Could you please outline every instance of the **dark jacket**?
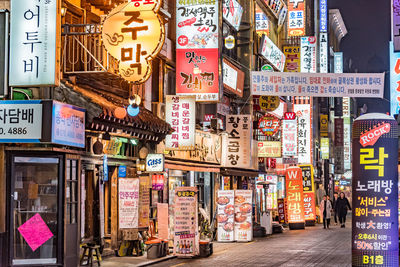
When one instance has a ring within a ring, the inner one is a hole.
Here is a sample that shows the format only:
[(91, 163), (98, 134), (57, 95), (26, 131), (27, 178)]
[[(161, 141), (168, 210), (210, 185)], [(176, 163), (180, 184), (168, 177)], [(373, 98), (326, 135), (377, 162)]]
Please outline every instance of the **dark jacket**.
[(332, 201), (332, 206), (334, 211), (336, 211), (336, 207), (337, 201), (339, 198), (339, 196), (337, 199), (333, 198)]
[(343, 199), (339, 197), (336, 202), (335, 208), (335, 212), (339, 214), (347, 214), (347, 210), (350, 209), (351, 211), (351, 208), (348, 200), (345, 196)]

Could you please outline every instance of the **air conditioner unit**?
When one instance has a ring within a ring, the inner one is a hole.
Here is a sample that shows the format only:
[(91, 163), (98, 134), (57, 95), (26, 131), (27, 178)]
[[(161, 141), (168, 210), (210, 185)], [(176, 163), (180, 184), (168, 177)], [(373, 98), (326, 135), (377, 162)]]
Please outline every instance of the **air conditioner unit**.
[(152, 105), (152, 110), (154, 115), (155, 115), (161, 119), (165, 120), (165, 112), (166, 112), (165, 108), (165, 104), (163, 103), (153, 102)]

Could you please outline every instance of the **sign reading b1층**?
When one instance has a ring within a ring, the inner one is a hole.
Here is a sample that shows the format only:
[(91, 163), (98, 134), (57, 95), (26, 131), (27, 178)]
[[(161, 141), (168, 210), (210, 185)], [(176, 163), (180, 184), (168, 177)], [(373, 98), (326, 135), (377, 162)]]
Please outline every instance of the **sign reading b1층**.
[(353, 205), (352, 224), (352, 266), (399, 266), (398, 206), (398, 128), (396, 120), (384, 114), (371, 113), (360, 117), (354, 121), (353, 130), (353, 196), (352, 201)]

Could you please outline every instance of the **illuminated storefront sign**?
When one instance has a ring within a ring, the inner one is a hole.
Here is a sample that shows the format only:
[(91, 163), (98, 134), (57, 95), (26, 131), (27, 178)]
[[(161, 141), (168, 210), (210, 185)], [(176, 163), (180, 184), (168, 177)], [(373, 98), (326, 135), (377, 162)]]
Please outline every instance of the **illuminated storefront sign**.
[(177, 0), (176, 5), (176, 95), (196, 95), (196, 100), (206, 102), (217, 102), (219, 99), (219, 61), (218, 42), (219, 38), (218, 33), (219, 26), (218, 19), (218, 0), (212, 1), (201, 1), (201, 4), (193, 4), (192, 1), (185, 1)]
[(269, 20), (268, 16), (264, 13), (258, 5), (256, 5), (255, 22), (256, 20), (256, 31), (260, 36), (264, 34), (268, 36), (270, 31)]
[(238, 1), (234, 0), (223, 0), (223, 18), (238, 31), (240, 26), (242, 16), (243, 12), (243, 8), (239, 3)]
[(334, 55), (334, 72), (337, 73), (343, 73), (343, 53), (341, 52), (335, 52)]
[(315, 191), (314, 186), (314, 170), (312, 165), (299, 165), (302, 171), (303, 183), (304, 205), (304, 210), (305, 220), (308, 221), (315, 221), (316, 217), (315, 197), (314, 192)]
[(158, 13), (162, 1), (145, 1), (141, 3), (133, 1), (128, 3), (124, 3), (118, 6), (111, 11), (106, 18), (103, 25), (102, 38), (106, 49), (112, 56), (120, 61), (119, 66), (119, 73), (125, 80), (139, 84), (145, 82), (152, 75), (151, 61), (160, 51), (164, 43), (165, 37), (165, 31), (163, 19)]
[(350, 118), (351, 113), (351, 109), (350, 105), (351, 101), (349, 97), (344, 97), (342, 102), (343, 104), (343, 140), (344, 162), (344, 169), (346, 170), (350, 170), (351, 168), (351, 116)]
[(9, 85), (14, 87), (17, 86), (50, 86), (59, 84), (59, 72), (60, 34), (59, 29), (61, 22), (60, 10), (57, 6), (59, 1), (47, 1), (33, 0), (29, 1), (23, 0), (11, 0), (10, 44)]
[(288, 3), (288, 35), (289, 37), (294, 36), (304, 36), (305, 34), (305, 17), (306, 13), (305, 8), (305, 1), (307, 0), (290, 0)]
[(298, 120), (297, 119), (298, 127), (298, 163), (303, 164), (308, 164), (312, 162), (312, 124), (311, 126), (312, 120), (312, 104), (294, 104), (294, 112), (296, 113)]
[(298, 133), (297, 120), (283, 120), (282, 123), (282, 153), (283, 157), (286, 157), (297, 156), (298, 142)]
[(325, 160), (325, 159), (329, 159), (329, 144), (330, 146), (329, 138), (321, 138), (321, 158)]
[(195, 148), (195, 104), (195, 96), (172, 96), (170, 95), (166, 97), (166, 122), (170, 124), (175, 131), (171, 134), (166, 136), (166, 150), (194, 150)]
[(353, 210), (352, 217), (352, 266), (399, 266), (398, 201), (398, 123), (391, 117), (384, 114), (371, 113), (360, 117), (353, 122), (353, 165), (352, 206)]
[(317, 39), (313, 36), (309, 36), (311, 37), (301, 37), (301, 47), (300, 51), (301, 57), (301, 65), (300, 63), (302, 73), (316, 73), (317, 71), (316, 49)]
[(320, 116), (320, 136), (323, 137), (328, 137), (328, 129), (329, 124), (328, 115), (322, 114)]
[[(394, 52), (393, 42), (390, 42), (390, 54), (390, 95), (391, 115), (393, 116), (397, 114), (399, 114), (400, 110), (400, 52)], [(399, 38), (399, 43), (400, 41), (400, 36)]]
[(267, 136), (271, 136), (275, 134), (279, 131), (281, 123), (280, 119), (275, 116), (271, 114), (267, 114), (259, 120), (258, 124), (258, 128), (263, 134)]
[(328, 28), (328, 13), (327, 0), (319, 0), (320, 6), (320, 32), (323, 33), (327, 32)]
[(281, 150), (282, 152), (282, 146), (280, 141), (261, 141), (257, 143), (258, 149), (258, 157), (275, 158), (280, 158), (282, 155)]
[(298, 167), (288, 167), (286, 173), (286, 184), (287, 200), (287, 204), (288, 222), (290, 227), (292, 223), (293, 224), (299, 224), (300, 228), (304, 228), (305, 217), (304, 216), (304, 202), (303, 187), (302, 170)]
[(283, 52), (273, 43), (271, 39), (270, 39), (265, 35), (263, 35), (263, 38), (261, 42), (261, 55), (267, 59), (272, 65), (280, 71), (282, 72), (284, 68), (285, 64), (285, 56)]
[(300, 46), (285, 46), (283, 49), (286, 59), (284, 71), (287, 72), (300, 72)]
[(320, 33), (319, 51), (320, 55), (320, 73), (328, 73), (328, 34), (326, 33)]

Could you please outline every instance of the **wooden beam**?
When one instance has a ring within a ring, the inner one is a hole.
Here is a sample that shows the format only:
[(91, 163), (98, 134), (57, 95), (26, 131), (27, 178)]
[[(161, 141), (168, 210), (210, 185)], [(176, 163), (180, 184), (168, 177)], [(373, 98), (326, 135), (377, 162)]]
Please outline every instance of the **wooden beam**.
[(114, 170), (111, 177), (111, 249), (118, 249), (118, 196), (118, 168), (114, 168)]

